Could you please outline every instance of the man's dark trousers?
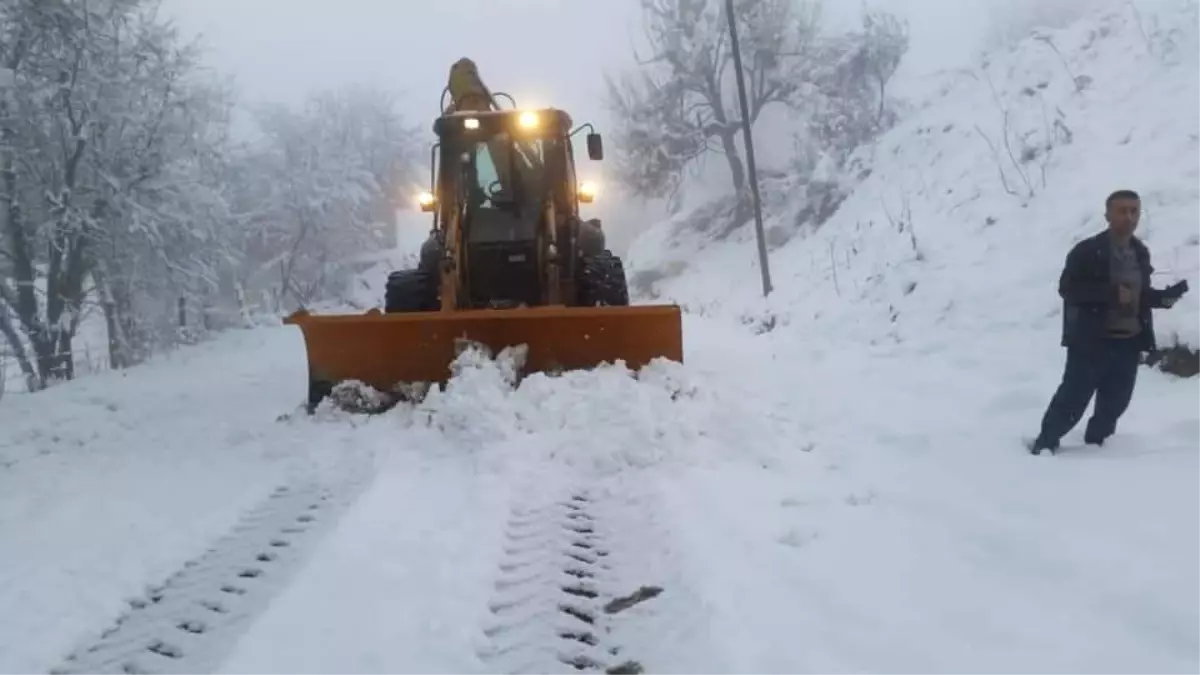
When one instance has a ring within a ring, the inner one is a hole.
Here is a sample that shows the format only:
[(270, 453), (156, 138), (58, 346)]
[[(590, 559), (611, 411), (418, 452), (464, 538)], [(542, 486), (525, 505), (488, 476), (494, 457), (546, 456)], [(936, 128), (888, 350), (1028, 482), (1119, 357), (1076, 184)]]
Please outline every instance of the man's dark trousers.
[(1101, 443), (1114, 433), (1118, 421), (1129, 405), (1135, 386), (1141, 351), (1137, 338), (1106, 338), (1069, 346), (1063, 378), (1044, 415), (1038, 441), (1050, 447), (1056, 447), (1060, 439), (1077, 425), (1085, 413), (1089, 403), (1095, 395), (1095, 408), (1085, 430), (1085, 443)]

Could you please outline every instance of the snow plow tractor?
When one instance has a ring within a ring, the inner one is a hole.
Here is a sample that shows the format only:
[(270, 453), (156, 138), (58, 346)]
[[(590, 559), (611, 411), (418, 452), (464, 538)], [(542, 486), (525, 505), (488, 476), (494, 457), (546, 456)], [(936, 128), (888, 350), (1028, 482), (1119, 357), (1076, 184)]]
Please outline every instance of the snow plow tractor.
[(359, 381), (384, 394), (413, 390), (413, 384), (443, 385), (450, 377), (452, 363), (464, 345), (479, 344), (494, 354), (508, 347), (526, 348), (520, 374), (593, 368), (604, 362), (622, 361), (633, 370), (659, 358), (682, 362), (681, 309), (676, 305), (631, 306), (622, 261), (607, 249), (599, 220), (581, 220), (578, 204), (594, 200), (595, 187), (577, 181), (571, 138), (585, 127), (588, 156), (593, 160), (603, 159), (602, 139), (588, 123), (573, 130), (569, 114), (554, 108), (532, 110), (502, 109), (480, 79), (473, 61), (461, 59), (452, 66), (440, 116), (433, 125), (437, 140), (431, 152), (431, 191), (419, 197), (421, 210), (432, 214), (431, 236), (423, 243), (417, 268), (392, 272), (387, 279), (384, 313), (375, 308), (364, 314), (316, 315), (300, 309), (283, 321), (301, 328), (307, 349), (310, 412), (342, 382)]

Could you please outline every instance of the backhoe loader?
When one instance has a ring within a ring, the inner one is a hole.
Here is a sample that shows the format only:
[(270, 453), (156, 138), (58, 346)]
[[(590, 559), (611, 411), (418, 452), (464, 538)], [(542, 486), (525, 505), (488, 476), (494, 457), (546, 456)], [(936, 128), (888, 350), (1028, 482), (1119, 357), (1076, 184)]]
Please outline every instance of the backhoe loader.
[(356, 380), (384, 393), (410, 389), (413, 384), (443, 385), (451, 376), (450, 366), (464, 344), (477, 343), (495, 354), (507, 347), (527, 347), (520, 375), (590, 368), (619, 360), (635, 370), (658, 358), (683, 362), (681, 312), (677, 305), (630, 305), (623, 262), (607, 249), (600, 220), (580, 218), (579, 204), (594, 200), (594, 185), (576, 180), (572, 138), (585, 128), (588, 157), (596, 162), (603, 158), (602, 138), (589, 123), (572, 130), (572, 118), (560, 109), (501, 109), (496, 98), (509, 96), (487, 90), (472, 60), (464, 58), (452, 65), (439, 116), (432, 127), (437, 139), (431, 150), (430, 191), (419, 196), (420, 210), (432, 214), (431, 234), (422, 246), (417, 267), (388, 275), (382, 314), (378, 309), (355, 315), (315, 315), (301, 309), (283, 320), (302, 329), (308, 355), (310, 413), (341, 382)]

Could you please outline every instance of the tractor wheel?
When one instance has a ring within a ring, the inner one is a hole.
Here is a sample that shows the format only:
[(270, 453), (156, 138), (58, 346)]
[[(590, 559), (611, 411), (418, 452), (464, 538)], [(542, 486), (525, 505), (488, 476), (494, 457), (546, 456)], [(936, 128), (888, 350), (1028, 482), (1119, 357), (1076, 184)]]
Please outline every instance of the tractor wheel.
[(606, 305), (611, 306), (629, 306), (628, 286), (621, 259), (606, 249), (597, 254), (583, 257), (580, 261), (577, 285), (580, 306)]
[(385, 294), (385, 313), (403, 313), (425, 311), (434, 311), (437, 307), (438, 296), (435, 277), (424, 270), (404, 270), (392, 272), (388, 277)]

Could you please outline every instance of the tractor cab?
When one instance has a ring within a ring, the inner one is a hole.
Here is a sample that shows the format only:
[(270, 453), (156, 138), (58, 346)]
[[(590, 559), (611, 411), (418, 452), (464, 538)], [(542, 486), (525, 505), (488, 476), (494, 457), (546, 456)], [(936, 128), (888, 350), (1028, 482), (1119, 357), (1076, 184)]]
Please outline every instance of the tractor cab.
[[(474, 308), (548, 305), (568, 287), (546, 275), (549, 268), (569, 276), (574, 273), (575, 259), (585, 251), (579, 244), (586, 240), (588, 250), (603, 246), (603, 237), (595, 223), (581, 223), (578, 204), (593, 201), (595, 188), (577, 181), (571, 138), (571, 116), (560, 110), (550, 108), (538, 110), (497, 110), (450, 113), (438, 118), (433, 127), (439, 142), (434, 146), (433, 191), (422, 198), (422, 210), (434, 213), (433, 235), (424, 250), (423, 265), (432, 271), (435, 264), (445, 264), (443, 243), (447, 236), (461, 236), (462, 246), (459, 257), (470, 259), (466, 282), (459, 291), (461, 304)], [(604, 156), (600, 136), (593, 131), (587, 137), (589, 157), (597, 161)]]

